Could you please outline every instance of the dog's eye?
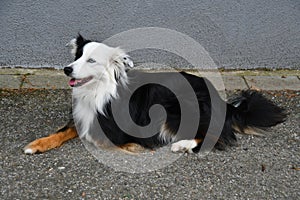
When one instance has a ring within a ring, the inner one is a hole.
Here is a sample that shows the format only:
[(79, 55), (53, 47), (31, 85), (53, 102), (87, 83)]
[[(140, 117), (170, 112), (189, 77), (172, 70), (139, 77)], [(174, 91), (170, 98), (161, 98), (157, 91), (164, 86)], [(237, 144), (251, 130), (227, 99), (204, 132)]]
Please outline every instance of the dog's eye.
[(94, 59), (90, 58), (86, 61), (89, 63), (95, 63), (96, 61)]

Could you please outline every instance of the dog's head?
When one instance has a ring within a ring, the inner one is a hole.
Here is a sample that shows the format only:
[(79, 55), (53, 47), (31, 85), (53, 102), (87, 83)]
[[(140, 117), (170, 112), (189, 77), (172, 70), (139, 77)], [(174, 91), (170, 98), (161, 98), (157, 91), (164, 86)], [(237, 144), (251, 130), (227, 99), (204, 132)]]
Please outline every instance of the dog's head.
[(133, 63), (129, 57), (122, 49), (110, 47), (102, 43), (90, 41), (85, 39), (80, 35), (75, 39), (71, 40), (67, 45), (71, 47), (71, 52), (76, 60), (63, 69), (66, 75), (72, 78), (68, 84), (72, 87), (82, 87), (94, 83), (101, 81), (111, 81), (117, 84), (120, 80), (122, 83), (126, 82), (127, 77), (126, 73), (126, 69), (133, 67)]

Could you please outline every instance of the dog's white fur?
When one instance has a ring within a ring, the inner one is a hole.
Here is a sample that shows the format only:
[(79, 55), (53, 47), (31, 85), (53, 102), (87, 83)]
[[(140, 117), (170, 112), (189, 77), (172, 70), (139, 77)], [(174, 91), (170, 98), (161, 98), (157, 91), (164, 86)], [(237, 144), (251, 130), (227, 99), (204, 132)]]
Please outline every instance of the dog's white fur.
[[(80, 58), (68, 65), (68, 67), (72, 67), (73, 71), (70, 77), (77, 79), (81, 79), (89, 77), (92, 77), (92, 80), (82, 86), (73, 88), (73, 96), (76, 102), (73, 110), (73, 114), (75, 122), (80, 125), (80, 137), (84, 137), (88, 132), (91, 124), (96, 116), (97, 112), (104, 114), (103, 107), (111, 98), (117, 98), (117, 87), (119, 83), (125, 85), (128, 81), (127, 75), (125, 71), (126, 66), (132, 67), (133, 64), (129, 57), (124, 51), (119, 48), (113, 48), (101, 43), (91, 42), (84, 46), (83, 54)], [(72, 43), (73, 39), (70, 44), (76, 49), (76, 44)], [(96, 62), (90, 63), (88, 60), (91, 59)], [(120, 77), (117, 83), (115, 76)], [(70, 53), (74, 53), (74, 49), (72, 49)]]

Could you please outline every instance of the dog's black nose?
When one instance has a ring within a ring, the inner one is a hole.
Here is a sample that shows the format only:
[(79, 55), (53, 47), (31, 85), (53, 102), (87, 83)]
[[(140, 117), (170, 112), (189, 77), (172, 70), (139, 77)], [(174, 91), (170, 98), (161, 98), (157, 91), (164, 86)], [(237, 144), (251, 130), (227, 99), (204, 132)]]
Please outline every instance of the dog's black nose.
[(68, 76), (72, 73), (73, 69), (72, 67), (65, 67), (64, 69), (64, 73)]

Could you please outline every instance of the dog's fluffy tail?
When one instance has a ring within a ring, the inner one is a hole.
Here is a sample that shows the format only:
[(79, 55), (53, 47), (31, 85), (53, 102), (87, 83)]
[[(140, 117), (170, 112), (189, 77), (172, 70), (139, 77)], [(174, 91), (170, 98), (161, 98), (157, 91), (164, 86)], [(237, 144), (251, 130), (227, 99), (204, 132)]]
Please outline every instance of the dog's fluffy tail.
[(284, 109), (282, 109), (266, 98), (260, 93), (250, 90), (242, 91), (241, 95), (231, 100), (229, 103), (232, 109), (232, 128), (236, 131), (240, 133), (250, 134), (254, 134), (259, 135), (260, 130), (264, 130), (285, 121), (287, 115)]

